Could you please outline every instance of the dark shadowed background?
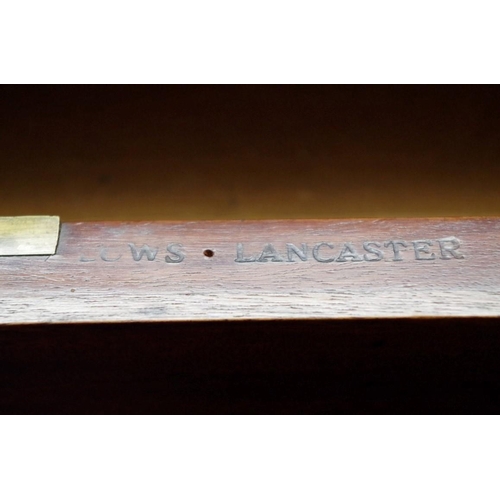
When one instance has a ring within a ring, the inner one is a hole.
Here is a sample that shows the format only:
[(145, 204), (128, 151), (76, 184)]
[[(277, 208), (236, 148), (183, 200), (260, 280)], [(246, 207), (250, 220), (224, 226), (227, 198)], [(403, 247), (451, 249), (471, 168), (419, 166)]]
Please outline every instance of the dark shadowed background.
[(0, 215), (45, 214), (60, 215), (63, 221), (98, 220), (383, 217), (387, 216), (500, 215), (500, 137), (499, 88), (495, 86), (171, 86), (4, 86), (0, 87), (0, 154), (1, 182)]

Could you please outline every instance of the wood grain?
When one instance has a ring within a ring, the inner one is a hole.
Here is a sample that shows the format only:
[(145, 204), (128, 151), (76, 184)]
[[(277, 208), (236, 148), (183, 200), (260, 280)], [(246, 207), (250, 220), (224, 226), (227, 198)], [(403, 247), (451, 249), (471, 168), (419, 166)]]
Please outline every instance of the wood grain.
[(443, 219), (397, 219), (189, 222), (115, 223), (76, 223), (62, 224), (57, 254), (50, 257), (0, 257), (0, 323), (9, 324), (147, 321), (270, 319), (340, 319), (357, 318), (500, 317), (500, 218)]

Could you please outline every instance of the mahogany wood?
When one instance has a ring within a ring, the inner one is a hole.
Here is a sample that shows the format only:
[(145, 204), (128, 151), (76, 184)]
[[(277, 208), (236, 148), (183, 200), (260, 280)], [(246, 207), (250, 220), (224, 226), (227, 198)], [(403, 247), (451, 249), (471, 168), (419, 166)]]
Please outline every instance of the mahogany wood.
[(102, 223), (78, 223), (62, 224), (57, 253), (52, 256), (0, 257), (0, 322), (1, 324), (197, 320), (276, 319), (414, 318), (429, 317), (500, 317), (500, 218), (439, 219), (392, 219), (198, 222)]

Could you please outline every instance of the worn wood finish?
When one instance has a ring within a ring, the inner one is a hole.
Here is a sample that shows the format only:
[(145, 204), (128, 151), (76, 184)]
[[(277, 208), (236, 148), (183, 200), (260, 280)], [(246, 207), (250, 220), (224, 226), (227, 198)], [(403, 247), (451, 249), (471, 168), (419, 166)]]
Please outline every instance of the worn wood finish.
[(500, 317), (500, 218), (474, 219), (426, 219), (271, 221), (111, 223), (71, 223), (62, 225), (57, 253), (49, 257), (0, 257), (0, 322), (1, 324), (197, 320), (274, 319), (412, 318), (429, 317)]

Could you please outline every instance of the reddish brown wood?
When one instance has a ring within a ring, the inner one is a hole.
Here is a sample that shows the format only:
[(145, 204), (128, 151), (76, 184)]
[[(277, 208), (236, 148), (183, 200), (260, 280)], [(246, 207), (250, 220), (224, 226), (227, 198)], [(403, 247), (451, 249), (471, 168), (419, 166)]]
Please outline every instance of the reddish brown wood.
[(113, 223), (75, 223), (62, 225), (57, 254), (50, 257), (0, 257), (0, 322), (4, 324), (193, 320), (397, 318), (443, 317), (500, 317), (500, 218), (472, 218), (468, 219), (426, 219), (192, 222)]

